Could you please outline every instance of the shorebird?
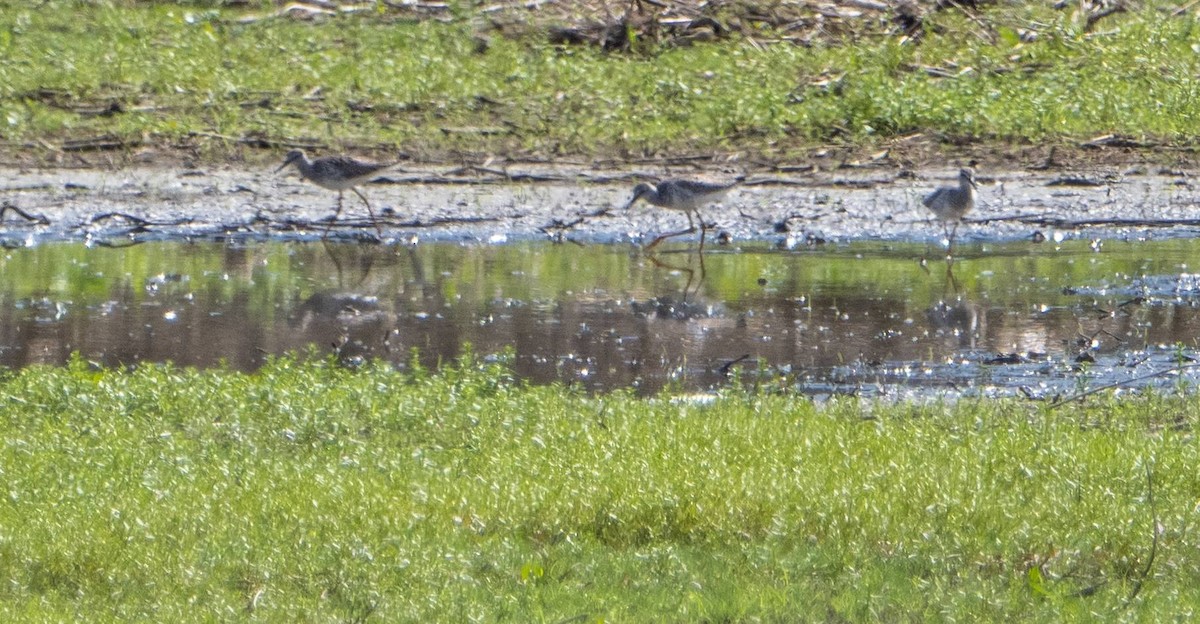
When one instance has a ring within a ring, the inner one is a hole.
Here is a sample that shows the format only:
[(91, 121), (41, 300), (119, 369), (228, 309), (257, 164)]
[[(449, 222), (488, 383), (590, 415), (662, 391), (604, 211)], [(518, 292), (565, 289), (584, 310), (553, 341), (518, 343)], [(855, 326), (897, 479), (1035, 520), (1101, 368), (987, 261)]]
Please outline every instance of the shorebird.
[(701, 235), (699, 248), (702, 252), (704, 243), (706, 226), (699, 212), (699, 208), (724, 197), (738, 182), (725, 184), (679, 179), (670, 179), (659, 182), (656, 186), (646, 183), (640, 183), (634, 188), (632, 197), (626, 206), (626, 211), (640, 199), (644, 199), (652, 205), (685, 212), (689, 222), (689, 229), (661, 235), (649, 244), (646, 249), (652, 249), (664, 239), (694, 232), (695, 224), (692, 217), (693, 213), (700, 222)]
[(382, 237), (382, 232), (367, 198), (354, 187), (372, 180), (388, 169), (395, 167), (395, 163), (383, 164), (340, 155), (323, 157), (311, 161), (302, 149), (288, 152), (282, 165), (277, 169), (276, 173), (294, 164), (303, 177), (323, 188), (338, 191), (338, 207), (330, 223), (335, 222), (343, 208), (343, 190), (351, 190), (360, 197), (366, 206), (377, 233)]
[[(974, 208), (977, 185), (974, 172), (972, 168), (964, 168), (959, 171), (958, 185), (938, 188), (923, 199), (923, 204), (932, 211), (943, 224), (944, 231), (947, 236), (949, 249), (953, 248), (957, 228), (964, 215)], [(946, 230), (949, 223), (953, 223), (953, 230)]]

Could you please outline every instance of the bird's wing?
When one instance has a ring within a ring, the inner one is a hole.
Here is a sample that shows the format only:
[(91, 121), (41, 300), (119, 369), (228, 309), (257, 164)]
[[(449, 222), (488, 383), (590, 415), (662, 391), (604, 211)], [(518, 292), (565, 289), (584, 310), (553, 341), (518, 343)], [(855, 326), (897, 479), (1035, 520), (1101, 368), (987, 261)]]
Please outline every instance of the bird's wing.
[(738, 183), (736, 182), (728, 184), (694, 180), (674, 180), (668, 182), (689, 193), (701, 195), (715, 193), (729, 190)]
[(931, 209), (941, 196), (950, 190), (946, 188), (940, 188), (925, 196), (922, 201), (924, 205)]
[(360, 160), (345, 156), (331, 156), (323, 159), (328, 165), (336, 167), (348, 178), (356, 178), (384, 171), (393, 165)]

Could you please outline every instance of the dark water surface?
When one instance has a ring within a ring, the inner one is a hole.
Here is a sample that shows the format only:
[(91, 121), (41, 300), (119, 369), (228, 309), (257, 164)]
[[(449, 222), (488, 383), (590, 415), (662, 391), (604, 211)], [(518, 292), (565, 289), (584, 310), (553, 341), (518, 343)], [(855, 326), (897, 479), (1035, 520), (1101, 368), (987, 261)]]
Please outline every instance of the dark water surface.
[[(767, 247), (715, 248), (699, 257), (692, 248), (672, 247), (651, 258), (622, 246), (421, 244), (413, 247), (320, 243), (151, 243), (116, 250), (66, 243), (5, 250), (0, 261), (0, 364), (10, 367), (65, 362), (73, 351), (106, 366), (149, 361), (253, 370), (270, 355), (315, 348), (352, 362), (379, 357), (407, 367), (414, 348), (425, 365), (456, 359), (468, 343), (482, 356), (512, 350), (516, 373), (535, 382), (565, 381), (598, 391), (626, 387), (650, 394), (671, 383), (684, 390), (705, 390), (728, 382), (740, 366), (744, 378), (787, 385), (812, 394), (847, 393), (897, 396), (952, 393), (1050, 396), (1160, 372), (1190, 358), (1200, 329), (1200, 240), (985, 244), (961, 248), (951, 271), (939, 252), (924, 245), (867, 243), (778, 251)], [(1187, 372), (1154, 379), (1157, 384), (1187, 383)]]

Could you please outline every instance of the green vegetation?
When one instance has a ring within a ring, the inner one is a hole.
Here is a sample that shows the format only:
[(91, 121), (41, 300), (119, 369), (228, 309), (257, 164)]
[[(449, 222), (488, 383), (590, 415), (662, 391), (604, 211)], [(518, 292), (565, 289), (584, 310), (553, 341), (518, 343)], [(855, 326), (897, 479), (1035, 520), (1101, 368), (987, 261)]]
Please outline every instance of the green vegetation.
[(862, 19), (885, 28), (854, 37), (818, 39), (810, 45), (750, 41), (742, 34), (685, 47), (638, 40), (632, 52), (607, 52), (588, 46), (554, 47), (543, 37), (510, 38), (493, 34), (485, 50), (474, 39), (489, 18), (462, 4), (444, 21), (396, 20), (386, 9), (307, 20), (275, 15), (271, 2), (229, 8), (220, 3), (0, 2), (0, 127), (12, 150), (50, 142), (106, 136), (127, 142), (179, 146), (226, 158), (249, 144), (313, 143), (405, 150), (418, 157), (440, 158), (462, 153), (553, 156), (564, 154), (630, 155), (738, 150), (779, 156), (832, 142), (861, 145), (921, 131), (938, 141), (988, 140), (1052, 142), (1107, 133), (1183, 142), (1200, 131), (1200, 56), (1195, 53), (1197, 20), (1191, 15), (1172, 16), (1169, 3), (1151, 3), (1136, 11), (1112, 15), (1089, 29), (1079, 14), (1038, 5), (988, 4), (969, 17), (957, 9), (927, 13), (919, 41), (903, 40), (886, 19)]
[(710, 402), (679, 399), (639, 400), (623, 393), (594, 398), (560, 387), (525, 387), (499, 365), (481, 365), (469, 357), (439, 373), (397, 373), (381, 365), (350, 372), (323, 361), (276, 360), (256, 374), (147, 367), (130, 372), (92, 370), (84, 363), (10, 373), (0, 383), (4, 504), (0, 506), (0, 617), (7, 621), (217, 621), (568, 621), (743, 621), (1114, 620), (1163, 621), (1193, 616), (1200, 602), (1196, 501), (1200, 496), (1199, 449), (1194, 440), (1198, 399), (1153, 396), (1062, 407), (995, 401), (889, 406), (844, 400), (820, 406), (800, 397), (729, 389)]
[[(603, 395), (519, 383), (503, 364), (483, 365), (470, 356), (437, 372), (372, 363), (352, 372), (320, 359), (278, 359), (253, 374), (159, 366), (97, 371), (80, 358), (63, 368), (37, 367), (0, 374), (0, 621), (670, 621), (1187, 620), (1200, 608), (1198, 398), (1148, 394), (1062, 406), (995, 400), (893, 405), (838, 399), (819, 405), (784, 388), (726, 388), (716, 397)], [(1199, 63), (1193, 16), (1173, 17), (1156, 2), (1090, 29), (1071, 13), (1017, 4), (988, 5), (973, 19), (954, 9), (929, 14), (918, 44), (880, 33), (816, 40), (810, 47), (733, 37), (681, 48), (647, 40), (620, 54), (494, 35), (485, 50), (473, 41), (483, 15), (457, 2), (448, 21), (397, 21), (385, 10), (313, 20), (271, 16), (273, 3), (0, 2), (0, 132), (10, 153), (104, 135), (116, 143), (179, 147), (209, 158), (254, 157), (247, 147), (303, 143), (405, 150), (427, 159), (472, 154), (559, 156), (734, 151), (780, 156), (832, 142), (860, 146), (921, 131), (937, 140), (1063, 141), (1107, 132), (1183, 143), (1197, 132)], [(631, 256), (610, 249), (422, 248), (362, 264), (272, 245), (239, 249), (148, 245), (116, 252), (47, 244), (4, 254), (5, 297), (94, 306), (110, 299), (108, 278), (139, 294), (165, 266), (191, 280), (182, 287), (163, 279), (165, 297), (203, 289), (218, 299), (257, 287), (249, 305), (265, 312), (347, 282), (360, 291), (402, 293), (409, 282), (428, 283), (471, 304), (507, 297), (530, 302), (569, 289), (670, 291), (681, 276), (630, 269)], [(946, 292), (945, 282), (874, 247), (853, 247), (810, 263), (771, 253), (711, 256), (707, 287), (735, 308), (759, 296), (758, 279), (773, 289), (877, 290), (918, 309)], [(1068, 263), (1051, 246), (961, 259), (964, 291), (1055, 302), (1075, 301), (1059, 288), (1008, 288), (1031, 275), (1065, 275), (1086, 287), (1111, 276), (1176, 273), (1194, 242), (1168, 241), (1073, 263), (1084, 243), (1067, 244)], [(321, 264), (319, 283), (295, 266)]]

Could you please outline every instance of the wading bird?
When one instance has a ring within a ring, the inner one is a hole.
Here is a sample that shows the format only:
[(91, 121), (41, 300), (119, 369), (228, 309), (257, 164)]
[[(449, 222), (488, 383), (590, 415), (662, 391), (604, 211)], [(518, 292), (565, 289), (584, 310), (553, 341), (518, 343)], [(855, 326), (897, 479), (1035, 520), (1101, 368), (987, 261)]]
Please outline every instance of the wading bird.
[[(977, 185), (973, 168), (964, 168), (959, 171), (958, 185), (938, 188), (923, 199), (923, 204), (933, 212), (942, 223), (948, 240), (948, 249), (952, 251), (956, 234), (957, 228), (963, 217), (967, 213), (974, 208)], [(953, 230), (947, 227), (953, 222)]]
[(704, 243), (706, 226), (699, 212), (699, 208), (723, 198), (737, 183), (722, 184), (700, 181), (677, 179), (670, 179), (659, 182), (656, 186), (645, 183), (638, 184), (633, 191), (633, 196), (626, 206), (626, 211), (640, 199), (644, 199), (652, 205), (685, 212), (689, 222), (689, 229), (661, 235), (649, 244), (646, 249), (652, 249), (664, 239), (694, 232), (695, 224), (692, 217), (693, 213), (700, 222), (701, 235), (699, 248), (702, 252)]
[(321, 187), (338, 191), (338, 203), (336, 211), (330, 223), (334, 223), (342, 211), (344, 190), (351, 190), (360, 197), (366, 206), (372, 222), (381, 238), (382, 232), (369, 201), (356, 187), (379, 176), (385, 171), (395, 166), (395, 163), (383, 164), (340, 155), (323, 157), (311, 161), (302, 149), (288, 151), (283, 164), (276, 170), (276, 174), (290, 165), (295, 165), (301, 176)]

